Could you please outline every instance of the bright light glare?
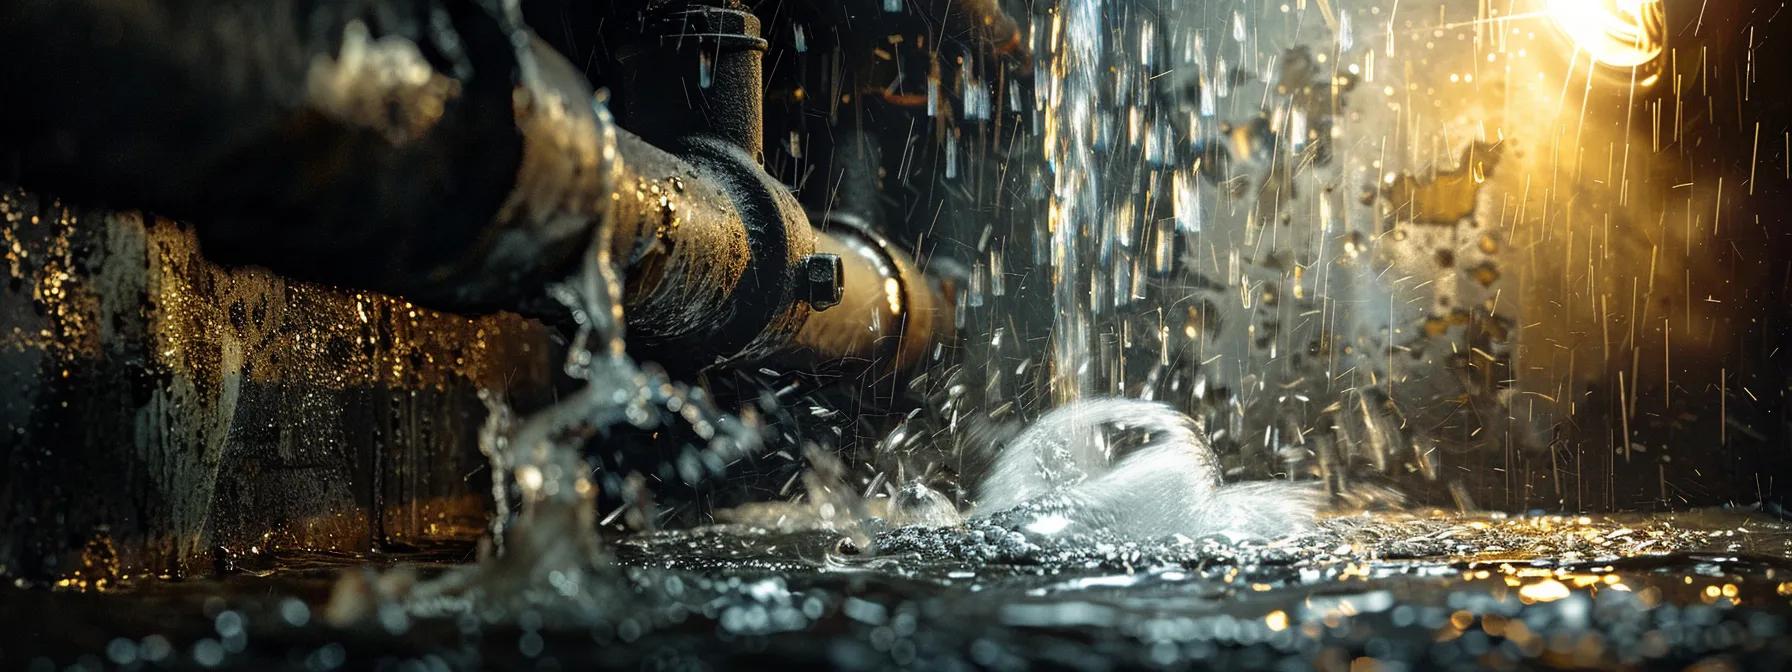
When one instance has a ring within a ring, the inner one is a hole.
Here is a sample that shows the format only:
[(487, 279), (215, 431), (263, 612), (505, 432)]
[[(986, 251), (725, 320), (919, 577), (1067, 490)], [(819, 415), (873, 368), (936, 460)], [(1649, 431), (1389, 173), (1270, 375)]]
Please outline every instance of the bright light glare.
[(1547, 0), (1548, 10), (1558, 26), (1578, 47), (1598, 62), (1614, 68), (1634, 68), (1651, 63), (1662, 54), (1665, 25), (1661, 0)]
[(1063, 516), (1054, 514), (1042, 517), (1026, 525), (1026, 530), (1035, 534), (1047, 536), (1054, 535), (1070, 527), (1073, 521)]

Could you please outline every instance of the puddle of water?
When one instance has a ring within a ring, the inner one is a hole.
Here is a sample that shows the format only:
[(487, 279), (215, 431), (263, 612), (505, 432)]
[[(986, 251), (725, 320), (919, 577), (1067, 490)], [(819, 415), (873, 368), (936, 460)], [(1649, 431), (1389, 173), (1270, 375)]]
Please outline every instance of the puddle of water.
[[(549, 606), (523, 609), (499, 623), (468, 613), (421, 618), (391, 610), (346, 629), (326, 622), (337, 569), (368, 558), (283, 557), (270, 575), (126, 585), (120, 592), (90, 593), (5, 589), (4, 632), (44, 638), (10, 640), (5, 657), (28, 670), (36, 659), (204, 667), (207, 663), (317, 669), (411, 662), (458, 668), (556, 665), (615, 669), (654, 665), (726, 665), (775, 659), (859, 669), (907, 665), (1002, 668), (1044, 664), (1145, 665), (1197, 660), (1204, 664), (1266, 666), (1370, 658), (1426, 667), (1534, 667), (1685, 666), (1719, 653), (1738, 668), (1765, 668), (1792, 660), (1792, 642), (1785, 638), (1792, 582), (1792, 526), (1738, 512), (1704, 511), (1657, 516), (1517, 517), (1431, 513), (1336, 514), (1323, 517), (1308, 535), (1279, 540), (1167, 539), (1140, 541), (1100, 535), (1045, 539), (976, 521), (959, 528), (877, 530), (874, 553), (842, 553), (840, 532), (728, 525), (618, 537), (609, 551), (615, 580), (604, 608), (579, 614)], [(468, 571), (436, 556), (408, 558), (421, 584)]]

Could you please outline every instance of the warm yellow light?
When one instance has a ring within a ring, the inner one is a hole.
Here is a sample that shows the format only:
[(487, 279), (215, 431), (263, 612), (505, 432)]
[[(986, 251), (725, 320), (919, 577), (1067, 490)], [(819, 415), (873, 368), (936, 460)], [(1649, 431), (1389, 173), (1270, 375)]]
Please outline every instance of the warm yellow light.
[(1290, 620), (1288, 614), (1280, 609), (1272, 612), (1265, 617), (1265, 621), (1270, 630), (1280, 632), (1287, 629)]
[(1521, 600), (1526, 603), (1544, 603), (1556, 601), (1570, 596), (1572, 592), (1568, 586), (1552, 579), (1548, 579), (1541, 582), (1528, 584), (1520, 588), (1518, 592)]
[(1650, 64), (1660, 57), (1664, 49), (1665, 20), (1662, 0), (1547, 0), (1549, 14), (1574, 44), (1597, 62), (1615, 68), (1637, 68)]

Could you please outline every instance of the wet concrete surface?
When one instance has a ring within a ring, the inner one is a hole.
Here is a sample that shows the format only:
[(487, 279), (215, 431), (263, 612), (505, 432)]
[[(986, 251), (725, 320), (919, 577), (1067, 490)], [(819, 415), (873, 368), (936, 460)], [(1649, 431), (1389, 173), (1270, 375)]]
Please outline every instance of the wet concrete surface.
[(575, 669), (734, 669), (776, 663), (793, 667), (966, 669), (1208, 667), (1223, 669), (1780, 669), (1792, 659), (1792, 527), (1754, 513), (1697, 512), (1659, 516), (1519, 517), (1391, 513), (1334, 516), (1315, 534), (1270, 543), (1172, 538), (1148, 543), (1099, 538), (1040, 539), (976, 521), (960, 528), (882, 530), (868, 551), (842, 546), (839, 532), (724, 526), (614, 538), (616, 601), (572, 614), (551, 605), (495, 621), (477, 613), (417, 619), (398, 609), (376, 609), (371, 619), (332, 626), (343, 572), (365, 572), (368, 565), (402, 564), (426, 576), (464, 561), (472, 551), (462, 547), (385, 557), (293, 555), (253, 572), (192, 581), (127, 580), (106, 591), (16, 585), (3, 589), (1, 662), (20, 669)]

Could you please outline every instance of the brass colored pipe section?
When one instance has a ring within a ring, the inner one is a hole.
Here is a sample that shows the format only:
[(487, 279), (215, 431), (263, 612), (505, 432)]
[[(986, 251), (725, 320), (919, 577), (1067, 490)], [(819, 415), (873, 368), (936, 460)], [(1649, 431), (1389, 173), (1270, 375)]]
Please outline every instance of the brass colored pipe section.
[(931, 358), (936, 344), (949, 342), (953, 333), (951, 306), (910, 258), (867, 230), (834, 220), (830, 229), (816, 232), (816, 252), (838, 255), (843, 262), (845, 293), (840, 304), (820, 313), (812, 313), (795, 336), (794, 348), (778, 362), (810, 371), (856, 369), (880, 379), (892, 373), (916, 371)]

